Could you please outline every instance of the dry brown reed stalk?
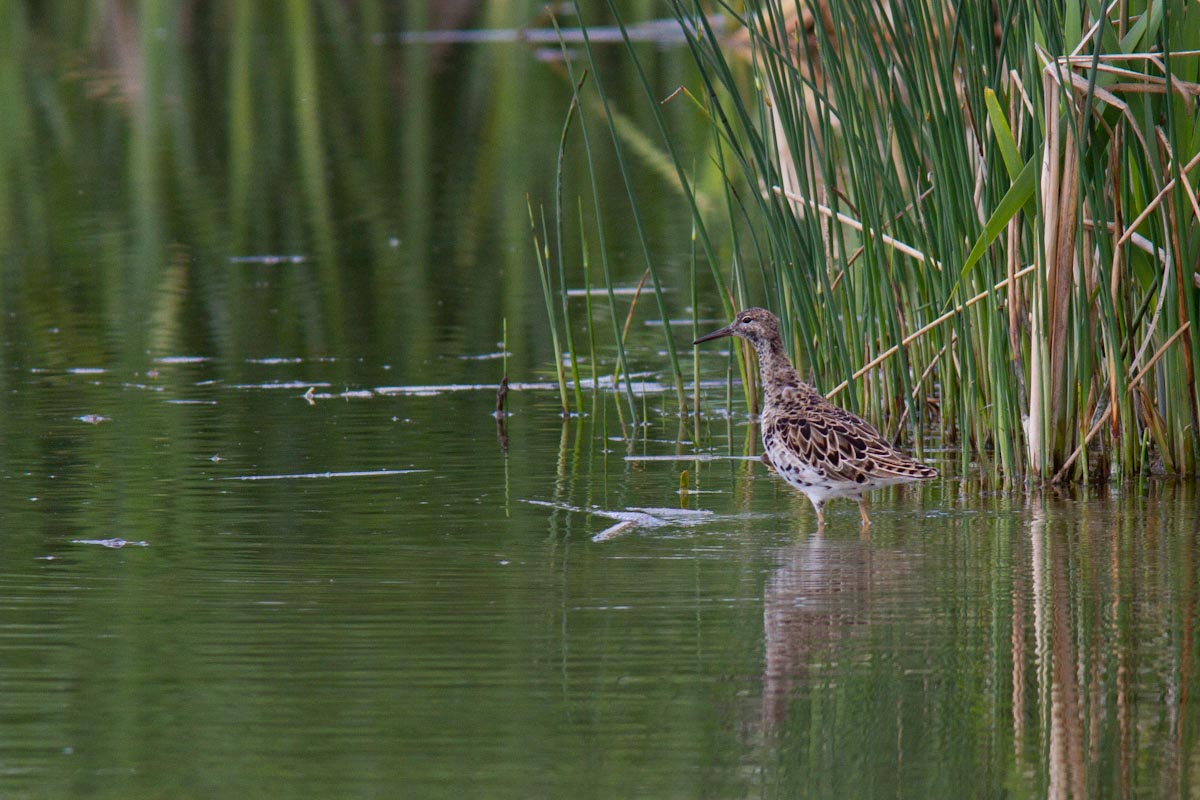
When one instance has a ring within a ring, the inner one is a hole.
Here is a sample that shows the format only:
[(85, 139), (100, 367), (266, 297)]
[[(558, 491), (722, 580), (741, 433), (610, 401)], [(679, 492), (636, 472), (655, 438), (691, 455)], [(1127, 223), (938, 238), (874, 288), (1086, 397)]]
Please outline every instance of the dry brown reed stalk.
[(942, 264), (914, 247), (885, 234), (868, 229), (859, 221), (841, 212), (836, 212), (828, 206), (806, 198), (797, 192), (778, 186), (772, 186), (772, 191), (795, 204), (805, 204), (827, 218), (834, 219), (857, 231), (879, 239), (883, 243), (896, 250), (917, 260), (928, 264), (938, 270), (942, 271)]
[[(1080, 444), (1068, 457), (1051, 481), (1058, 484), (1067, 475), (1079, 456), (1103, 426), (1105, 422), (1115, 417), (1116, 403), (1110, 403), (1108, 409), (1097, 419)], [(1127, 387), (1129, 391), (1139, 388), (1142, 382), (1151, 369), (1167, 351), (1171, 345), (1190, 329), (1190, 321), (1181, 327), (1161, 346), (1157, 349), (1145, 366), (1131, 376)]]
[[(1043, 68), (1046, 129), (1041, 187), (1041, 196), (1044, 219), (1042, 234), (1042, 281), (1037, 282), (1045, 324), (1043, 347), (1047, 357), (1037, 363), (1047, 370), (1032, 381), (1038, 392), (1039, 415), (1031, 414), (1031, 426), (1039, 428), (1038, 443), (1049, 448), (1030, 451), (1030, 460), (1035, 472), (1042, 474), (1060, 460), (1071, 430), (1068, 424), (1068, 377), (1066, 369), (1068, 325), (1078, 257), (1076, 249), (1076, 219), (1080, 201), (1078, 136), (1083, 127), (1085, 112), (1078, 107), (1078, 98), (1062, 90), (1070, 81), (1066, 76), (1070, 66), (1055, 58)], [(1065, 106), (1066, 111), (1060, 115), (1060, 106)]]
[[(1159, 163), (1127, 100), (1132, 94), (1159, 94), (1170, 89), (1184, 98), (1200, 98), (1200, 85), (1129, 70), (1116, 63), (1133, 59), (1162, 66), (1155, 54), (1049, 57), (1042, 53), (1046, 127), (1041, 191), (1044, 216), (1043, 241), (1043, 280), (1035, 281), (1035, 301), (1043, 304), (1033, 318), (1034, 373), (1031, 382), (1035, 388), (1031, 401), (1029, 454), (1032, 468), (1043, 475), (1055, 469), (1054, 481), (1061, 480), (1087, 442), (1075, 448), (1071, 456), (1063, 458), (1073, 435), (1066, 393), (1072, 381), (1066, 370), (1068, 323), (1071, 314), (1091, 319), (1100, 312), (1093, 306), (1073, 308), (1077, 282), (1094, 274), (1097, 266), (1092, 247), (1079, 247), (1074, 240), (1081, 220), (1085, 237), (1096, 228), (1095, 214), (1110, 213), (1115, 221), (1101, 223), (1114, 234), (1108, 290), (1116, 305), (1124, 278), (1123, 247), (1129, 241), (1163, 265), (1155, 311), (1129, 364), (1132, 373), (1153, 340), (1169, 295), (1169, 279), (1173, 277), (1177, 296), (1174, 341), (1189, 325), (1181, 265), (1174, 263), (1182, 252), (1178, 239), (1180, 210), (1173, 201), (1177, 187), (1194, 219), (1200, 222), (1200, 205), (1189, 183), (1171, 175), (1170, 163)], [(1080, 217), (1078, 159), (1082, 146), (1077, 138), (1093, 115), (1098, 116), (1102, 104), (1118, 110), (1109, 157), (1109, 209), (1090, 209)], [(1130, 223), (1121, 226), (1121, 191), (1114, 181), (1124, 166), (1119, 160), (1125, 131), (1130, 131), (1146, 156), (1146, 163), (1160, 167), (1163, 182)], [(1190, 348), (1183, 348), (1184, 383), (1191, 388), (1187, 400), (1196, 426), (1195, 382)], [(1139, 232), (1156, 213), (1172, 243), (1166, 248)], [(1116, 354), (1110, 351), (1105, 356), (1110, 408), (1117, 408)], [(1160, 127), (1155, 129), (1158, 151), (1170, 153), (1170, 145)], [(1179, 169), (1179, 176), (1187, 176), (1200, 162), (1199, 153)], [(1096, 74), (1116, 77), (1118, 81), (1098, 86)], [(1117, 435), (1116, 415), (1112, 413), (1113, 429)]]
[[(640, 279), (633, 294), (621, 332), (620, 342), (623, 347), (626, 344), (628, 335), (639, 300), (646, 283), (650, 276), (650, 270), (646, 269)], [(613, 380), (614, 386), (618, 385), (621, 372), (621, 366), (618, 362), (614, 371)], [(664, 319), (664, 325), (669, 326), (668, 321)]]

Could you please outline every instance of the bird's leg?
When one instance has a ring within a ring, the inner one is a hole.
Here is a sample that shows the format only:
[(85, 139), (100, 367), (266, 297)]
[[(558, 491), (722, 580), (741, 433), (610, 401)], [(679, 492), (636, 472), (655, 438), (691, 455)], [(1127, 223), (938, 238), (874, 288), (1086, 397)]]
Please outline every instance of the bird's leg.
[(868, 528), (871, 526), (871, 522), (868, 511), (868, 501), (865, 495), (859, 497), (858, 502), (863, 528)]
[(814, 502), (813, 504), (816, 512), (818, 525), (818, 532), (823, 532), (825, 527), (824, 504), (823, 502)]

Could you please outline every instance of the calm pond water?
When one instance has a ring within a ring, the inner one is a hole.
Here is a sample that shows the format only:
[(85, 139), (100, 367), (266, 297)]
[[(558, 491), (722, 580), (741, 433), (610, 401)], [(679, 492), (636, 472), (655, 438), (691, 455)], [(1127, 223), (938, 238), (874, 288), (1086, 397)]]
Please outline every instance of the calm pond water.
[[(334, 3), (305, 14), (149, 4), (142, 19), (103, 4), (5, 8), (28, 84), (6, 87), (0, 116), (27, 126), (3, 140), (0, 216), (0, 526), (0, 797), (1200, 797), (1197, 610), (1200, 507), (1196, 484), (1162, 480), (1065, 494), (990, 487), (956, 474), (956, 453), (926, 448), (945, 478), (874, 495), (871, 533), (862, 535), (854, 503), (832, 504), (821, 536), (808, 502), (765, 472), (745, 404), (726, 395), (727, 357), (713, 348), (701, 354), (703, 416), (680, 421), (667, 391), (661, 320), (642, 305), (630, 341), (645, 426), (624, 428), (614, 392), (587, 393), (589, 414), (562, 423), (556, 391), (538, 387), (552, 372), (524, 194), (549, 199), (557, 139), (569, 92), (553, 63), (528, 46), (371, 43), (369, 33), (414, 24), (366, 4), (347, 21)], [(645, 192), (665, 208), (653, 239), (675, 315), (688, 318), (688, 220), (680, 202), (646, 175)], [(690, 75), (684, 50), (646, 45), (663, 96)], [(492, 418), (505, 317), (514, 389), (504, 431)], [(618, 281), (631, 286), (643, 268), (635, 248), (613, 254)], [(295, 82), (314, 81), (321, 113), (308, 130)], [(525, 18), (492, 19), (478, 12), (468, 23), (516, 28)], [(672, 334), (686, 357), (691, 325)], [(239, 107), (239, 85), (260, 100)]]

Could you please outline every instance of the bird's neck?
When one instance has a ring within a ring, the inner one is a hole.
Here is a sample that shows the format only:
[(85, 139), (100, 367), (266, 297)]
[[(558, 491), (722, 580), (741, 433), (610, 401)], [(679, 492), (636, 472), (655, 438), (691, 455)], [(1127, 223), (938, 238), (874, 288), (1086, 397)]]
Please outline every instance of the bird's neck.
[(762, 385), (767, 396), (780, 393), (786, 388), (795, 388), (803, 384), (785, 351), (781, 340), (777, 339), (755, 341), (754, 345), (758, 358)]

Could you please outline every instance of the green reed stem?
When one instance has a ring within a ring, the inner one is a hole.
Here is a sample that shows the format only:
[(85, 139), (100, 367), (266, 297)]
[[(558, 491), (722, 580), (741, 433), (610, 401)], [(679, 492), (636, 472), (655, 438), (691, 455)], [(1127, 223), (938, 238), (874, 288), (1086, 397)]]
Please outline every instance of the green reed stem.
[(590, 255), (587, 238), (582, 199), (577, 197), (578, 209), (578, 220), (581, 242), (581, 254), (585, 295), (586, 328), (588, 337), (593, 399), (599, 391), (598, 364), (596, 353), (596, 340), (593, 322), (592, 286), (590, 271)]
[(543, 236), (539, 241), (537, 223), (533, 212), (531, 200), (527, 194), (527, 203), (532, 234), (534, 242), (538, 269), (549, 326), (560, 396), (562, 417), (566, 418), (570, 416), (570, 410), (563, 361), (563, 353), (559, 339), (557, 322), (554, 306), (554, 294), (551, 284), (549, 263), (550, 259), (549, 246), (545, 242), (547, 228), (544, 209), (541, 209), (541, 220)]
[[(692, 321), (691, 337), (693, 341), (701, 335), (699, 323), (699, 287), (697, 262), (696, 235), (694, 225), (690, 242), (689, 261), (689, 280), (691, 301)], [(700, 409), (700, 384), (699, 347), (693, 344), (693, 355), (692, 359), (693, 369), (693, 406), (692, 411), (698, 424)]]
[[(656, 266), (650, 252), (639, 202), (630, 176), (623, 149), (618, 138), (612, 109), (602, 81), (597, 76), (594, 82), (604, 108), (614, 149), (631, 210), (635, 228), (643, 257), (650, 274), (659, 313), (664, 322), (664, 333), (666, 348), (671, 367), (680, 414), (687, 408), (681, 368), (668, 321), (669, 315)], [(586, 50), (594, 69), (596, 61), (587, 27), (581, 20), (581, 31)], [(644, 85), (648, 87), (641, 67), (633, 57)], [(617, 19), (624, 35), (625, 29), (618, 15)], [(610, 2), (610, 9), (615, 10)], [(627, 35), (625, 43), (629, 44)]]
[[(622, 373), (626, 374), (625, 391), (629, 412), (633, 422), (637, 422), (636, 403), (628, 367), (627, 356), (616, 313), (617, 306), (607, 247), (607, 242), (600, 198), (600, 190), (586, 117), (582, 113), (578, 121), (587, 161), (597, 235), (597, 240), (604, 282), (608, 297), (614, 342), (617, 349), (617, 366), (614, 375), (614, 390), (619, 383), (617, 376)], [(571, 58), (562, 39), (556, 16), (551, 13), (550, 18), (558, 36), (560, 48), (567, 69), (574, 100), (578, 104), (579, 94), (587, 76), (587, 71), (576, 81)], [(619, 401), (616, 405), (618, 414), (622, 414)]]
[(579, 354), (575, 346), (573, 328), (570, 314), (563, 242), (562, 191), (567, 137), (578, 107), (578, 86), (576, 86), (562, 127), (558, 148), (555, 178), (555, 222), (556, 248), (559, 282), (559, 295), (563, 317), (565, 337), (570, 355), (570, 365), (576, 409), (579, 413), (583, 413), (583, 401), (578, 364)]

